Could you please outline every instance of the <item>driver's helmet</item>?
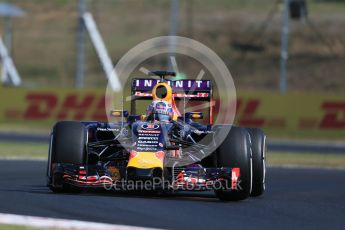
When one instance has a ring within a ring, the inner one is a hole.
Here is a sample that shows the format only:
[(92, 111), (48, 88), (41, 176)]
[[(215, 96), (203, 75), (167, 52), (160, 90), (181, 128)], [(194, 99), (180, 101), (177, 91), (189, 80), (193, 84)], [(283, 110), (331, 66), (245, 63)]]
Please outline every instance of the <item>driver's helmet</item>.
[(154, 114), (159, 121), (167, 121), (171, 120), (173, 116), (173, 112), (172, 105), (168, 102), (164, 100), (154, 100), (149, 106), (147, 110), (147, 116), (149, 116), (152, 114)]
[(172, 89), (170, 85), (166, 82), (159, 82), (159, 83), (155, 85), (152, 91), (152, 96), (153, 100), (147, 110), (147, 116), (154, 115), (155, 119), (157, 119), (160, 121), (168, 121), (172, 119), (174, 115), (172, 104), (173, 100), (172, 93)]

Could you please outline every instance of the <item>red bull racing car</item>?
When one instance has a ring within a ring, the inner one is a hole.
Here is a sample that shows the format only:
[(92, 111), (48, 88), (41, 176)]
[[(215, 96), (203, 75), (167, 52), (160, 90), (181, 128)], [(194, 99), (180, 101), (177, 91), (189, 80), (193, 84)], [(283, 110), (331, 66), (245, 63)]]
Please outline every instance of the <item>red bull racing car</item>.
[[(78, 191), (83, 188), (102, 188), (116, 190), (147, 190), (164, 191), (195, 190), (199, 191), (214, 190), (217, 197), (222, 200), (242, 200), (252, 196), (261, 196), (265, 190), (265, 161), (266, 137), (260, 129), (254, 128), (243, 128), (231, 125), (212, 125), (212, 82), (208, 80), (195, 81), (191, 80), (166, 80), (175, 76), (175, 72), (157, 71), (152, 73), (161, 79), (133, 79), (131, 89), (131, 111), (117, 110), (111, 111), (111, 116), (120, 118), (118, 122), (74, 121), (61, 121), (56, 123), (51, 132), (47, 171), (48, 187), (54, 192), (69, 192)], [(186, 98), (190, 101), (201, 101), (210, 103), (207, 124), (195, 121), (204, 117), (202, 112), (186, 112), (182, 115), (175, 101), (183, 102)], [(152, 101), (144, 114), (136, 114), (138, 100)], [(225, 136), (221, 142), (216, 134), (226, 129)]]

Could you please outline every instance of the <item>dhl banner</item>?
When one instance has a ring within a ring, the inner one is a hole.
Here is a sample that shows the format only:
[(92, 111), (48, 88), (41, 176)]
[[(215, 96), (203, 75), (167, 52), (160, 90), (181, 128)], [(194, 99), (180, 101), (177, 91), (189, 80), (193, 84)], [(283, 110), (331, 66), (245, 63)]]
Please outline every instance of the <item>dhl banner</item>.
[(312, 138), (345, 139), (345, 95), (339, 95), (320, 93), (289, 93), (282, 95), (278, 93), (266, 92), (261, 92), (257, 93), (240, 93), (237, 97), (236, 124), (249, 127), (253, 126), (262, 128), (272, 136), (281, 137)]
[[(237, 94), (237, 108), (235, 124), (247, 127), (259, 127), (265, 130), (266, 134), (276, 137), (289, 137), (345, 139), (345, 95), (339, 95), (320, 93), (288, 93), (284, 95), (273, 92), (241, 92)], [(58, 120), (97, 120), (106, 121), (105, 103), (104, 90), (86, 89), (81, 90), (69, 89), (43, 89), (45, 90), (14, 88), (0, 88), (0, 124), (18, 124), (29, 123), (44, 126), (49, 126)], [(220, 102), (215, 97), (216, 105)], [(223, 112), (215, 110), (215, 112)]]

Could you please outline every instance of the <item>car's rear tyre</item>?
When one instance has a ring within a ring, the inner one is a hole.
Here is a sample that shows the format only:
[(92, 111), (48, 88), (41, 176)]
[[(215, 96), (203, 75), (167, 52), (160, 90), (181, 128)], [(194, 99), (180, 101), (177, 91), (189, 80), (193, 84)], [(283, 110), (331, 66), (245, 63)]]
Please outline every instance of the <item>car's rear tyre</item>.
[(257, 128), (247, 128), (248, 133), (249, 132), (251, 140), (252, 156), (253, 178), (253, 182), (251, 196), (255, 197), (258, 196), (262, 195), (265, 191), (265, 179), (266, 167), (265, 163), (266, 141), (266, 137), (262, 130)]
[(222, 200), (227, 200), (232, 201), (243, 200), (249, 197), (251, 192), (252, 186), (252, 161), (250, 141), (250, 137), (248, 132), (244, 128), (236, 127), (232, 127), (230, 131), (224, 141), (220, 145), (217, 150), (217, 159), (218, 167), (240, 168), (239, 185), (237, 189), (216, 189), (215, 192), (218, 198)]
[[(86, 165), (86, 155), (87, 133), (85, 126), (79, 122), (71, 121), (62, 121), (55, 124), (52, 132), (51, 139), (49, 154), (48, 169), (48, 177), (50, 177), (50, 181), (52, 181), (54, 176), (55, 182), (56, 180), (63, 181), (59, 178), (59, 174), (55, 175), (51, 175), (52, 171), (52, 164), (61, 164)], [(49, 183), (50, 189), (54, 192), (75, 192), (80, 190), (78, 189), (63, 183), (56, 187), (54, 183)]]

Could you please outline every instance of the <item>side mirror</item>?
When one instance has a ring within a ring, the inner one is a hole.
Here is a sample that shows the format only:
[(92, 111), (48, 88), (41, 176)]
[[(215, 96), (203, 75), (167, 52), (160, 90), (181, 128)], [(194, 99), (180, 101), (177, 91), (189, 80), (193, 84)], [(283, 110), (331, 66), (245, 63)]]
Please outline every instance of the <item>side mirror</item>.
[(114, 117), (122, 117), (122, 116), (127, 118), (128, 116), (128, 111), (124, 110), (123, 111), (121, 110), (112, 110), (110, 113), (111, 116)]

